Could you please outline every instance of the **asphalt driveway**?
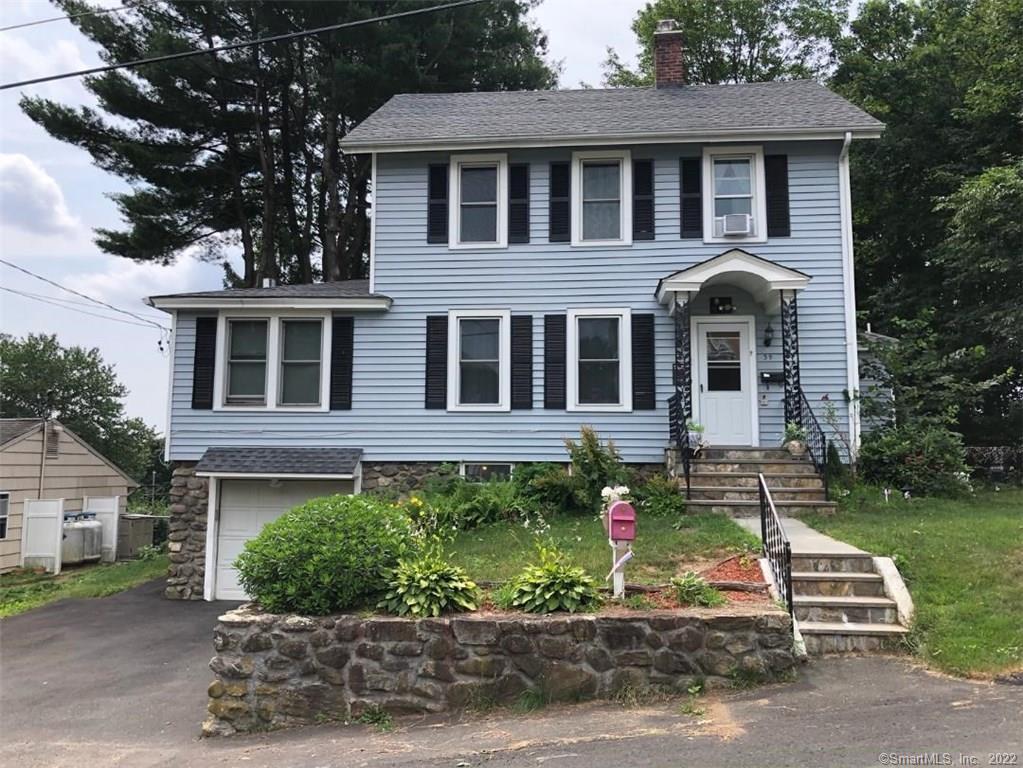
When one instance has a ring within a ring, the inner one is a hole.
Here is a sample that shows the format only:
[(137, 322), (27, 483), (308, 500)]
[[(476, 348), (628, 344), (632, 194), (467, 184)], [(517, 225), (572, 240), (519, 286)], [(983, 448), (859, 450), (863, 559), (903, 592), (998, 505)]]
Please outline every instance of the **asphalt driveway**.
[[(561, 768), (598, 768), (621, 765), (664, 766), (864, 766), (913, 763), (910, 756), (928, 752), (948, 754), (955, 765), (989, 765), (989, 755), (1016, 754), (1015, 765), (1023, 764), (1023, 687), (949, 679), (892, 657), (835, 658), (807, 665), (794, 683), (700, 698), (701, 718), (681, 714), (678, 701), (628, 708), (606, 703), (553, 707), (525, 716), (509, 712), (401, 720), (392, 733), (379, 733), (365, 726), (326, 725), (235, 738), (202, 740), (198, 736), (205, 709), (213, 622), (230, 604), (185, 603), (163, 600), (159, 581), (106, 599), (63, 601), (0, 623), (0, 765), (89, 768), (171, 766), (263, 766), (305, 768), (372, 766), (557, 766)], [(959, 760), (960, 753), (978, 761)]]

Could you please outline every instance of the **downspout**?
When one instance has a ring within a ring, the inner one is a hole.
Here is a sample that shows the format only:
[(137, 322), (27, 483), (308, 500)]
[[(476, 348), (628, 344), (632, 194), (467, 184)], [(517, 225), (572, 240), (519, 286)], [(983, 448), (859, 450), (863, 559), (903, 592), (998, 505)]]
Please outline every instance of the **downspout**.
[(853, 462), (860, 445), (860, 421), (858, 351), (856, 311), (855, 277), (853, 255), (851, 193), (849, 162), (849, 150), (852, 139), (852, 132), (846, 130), (839, 159), (839, 173), (841, 240), (845, 302), (846, 347), (847, 357), (847, 390), (850, 398), (848, 403), (850, 445), (853, 455), (848, 458)]
[(38, 486), (38, 493), (37, 498), (42, 501), (44, 492), (45, 474), (46, 446), (47, 436), (47, 418), (42, 418), (40, 463)]

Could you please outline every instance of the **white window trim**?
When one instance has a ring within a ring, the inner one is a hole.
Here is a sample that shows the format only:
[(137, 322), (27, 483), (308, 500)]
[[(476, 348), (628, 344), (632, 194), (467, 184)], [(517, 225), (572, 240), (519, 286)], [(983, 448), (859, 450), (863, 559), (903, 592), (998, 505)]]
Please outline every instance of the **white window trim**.
[[(448, 314), (448, 353), (447, 410), (461, 412), (499, 412), (510, 411), (511, 370), (510, 310), (477, 309), (473, 310), (450, 310)], [(460, 404), (460, 330), (459, 321), (464, 318), (490, 318), (499, 319), (499, 402), (495, 404)]]
[[(567, 410), (581, 412), (632, 412), (631, 319), (631, 308), (587, 308), (569, 310), (567, 314), (567, 332), (566, 336), (567, 356), (566, 374), (567, 392)], [(619, 388), (621, 402), (617, 404), (579, 404), (578, 399), (578, 319), (584, 317), (618, 317), (620, 321), (619, 336)]]
[[(218, 314), (216, 346), (216, 374), (214, 378), (214, 411), (237, 412), (329, 412), (330, 358), (332, 325), (330, 312), (312, 312), (299, 310), (272, 314), (258, 310), (232, 310)], [(321, 345), (320, 402), (316, 405), (279, 405), (280, 358), (282, 334), (282, 319), (289, 320), (305, 319), (322, 321)], [(266, 402), (256, 405), (239, 405), (227, 403), (227, 322), (234, 319), (264, 319), (268, 320), (267, 344)]]
[[(290, 317), (285, 316), (278, 319), (278, 333), (280, 337), (278, 341), (279, 358), (276, 362), (278, 373), (278, 378), (275, 402), (282, 408), (311, 408), (321, 406), (324, 399), (323, 380), (324, 366), (329, 364), (329, 360), (324, 358), (323, 336), (326, 324), (322, 318)], [(295, 321), (320, 322), (321, 346), (319, 360), (320, 374), (319, 403), (283, 403), (283, 372), (285, 363), (284, 356), (284, 341), (285, 323)], [(329, 386), (329, 370), (327, 380)]]
[[(599, 151), (580, 151), (572, 153), (571, 186), (571, 246), (576, 247), (622, 246), (632, 244), (632, 183), (631, 150), (601, 150)], [(611, 240), (584, 240), (582, 236), (582, 211), (583, 205), (582, 182), (582, 168), (584, 163), (592, 160), (607, 160), (620, 162), (621, 173), (620, 238)]]
[[(766, 226), (766, 190), (763, 146), (735, 146), (705, 147), (703, 151), (702, 174), (703, 228), (705, 243), (762, 243), (767, 241)], [(727, 159), (729, 158), (751, 159), (751, 187), (753, 194), (751, 209), (753, 213), (754, 235), (745, 236), (714, 237), (714, 204), (713, 163), (715, 159)]]
[[(448, 249), (490, 249), (507, 247), (508, 197), (508, 164), (507, 153), (491, 153), (488, 154), (451, 155), (449, 169), (449, 240)], [(464, 243), (460, 241), (461, 190), (460, 184), (462, 167), (478, 165), (497, 165), (497, 217), (496, 226), (497, 240), (493, 242), (468, 242)]]
[(11, 493), (8, 491), (0, 490), (0, 498), (6, 497), (6, 511), (0, 516), (0, 520), (5, 519), (7, 522), (6, 529), (3, 536), (0, 536), (0, 541), (7, 540), (11, 524)]

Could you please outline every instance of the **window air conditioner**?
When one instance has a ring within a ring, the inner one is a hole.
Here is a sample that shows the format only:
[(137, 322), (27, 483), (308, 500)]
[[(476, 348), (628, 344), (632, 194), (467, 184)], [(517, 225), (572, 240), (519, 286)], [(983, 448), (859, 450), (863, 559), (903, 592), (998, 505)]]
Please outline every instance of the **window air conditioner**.
[(752, 216), (748, 214), (727, 214), (720, 218), (722, 225), (722, 234), (725, 236), (743, 236), (752, 234)]

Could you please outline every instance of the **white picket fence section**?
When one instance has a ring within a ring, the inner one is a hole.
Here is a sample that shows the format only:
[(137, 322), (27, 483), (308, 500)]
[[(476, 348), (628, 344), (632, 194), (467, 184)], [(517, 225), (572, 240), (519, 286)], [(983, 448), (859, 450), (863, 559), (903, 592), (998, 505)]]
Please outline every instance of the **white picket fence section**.
[(96, 518), (102, 525), (102, 562), (114, 562), (117, 556), (118, 524), (120, 512), (120, 497), (94, 497), (86, 496), (83, 500), (83, 512), (89, 514), (95, 514)]
[(61, 570), (61, 553), (63, 534), (64, 499), (48, 499), (44, 500), (25, 500), (23, 510), (21, 561), (23, 567), (43, 567), (48, 571), (58, 575)]

